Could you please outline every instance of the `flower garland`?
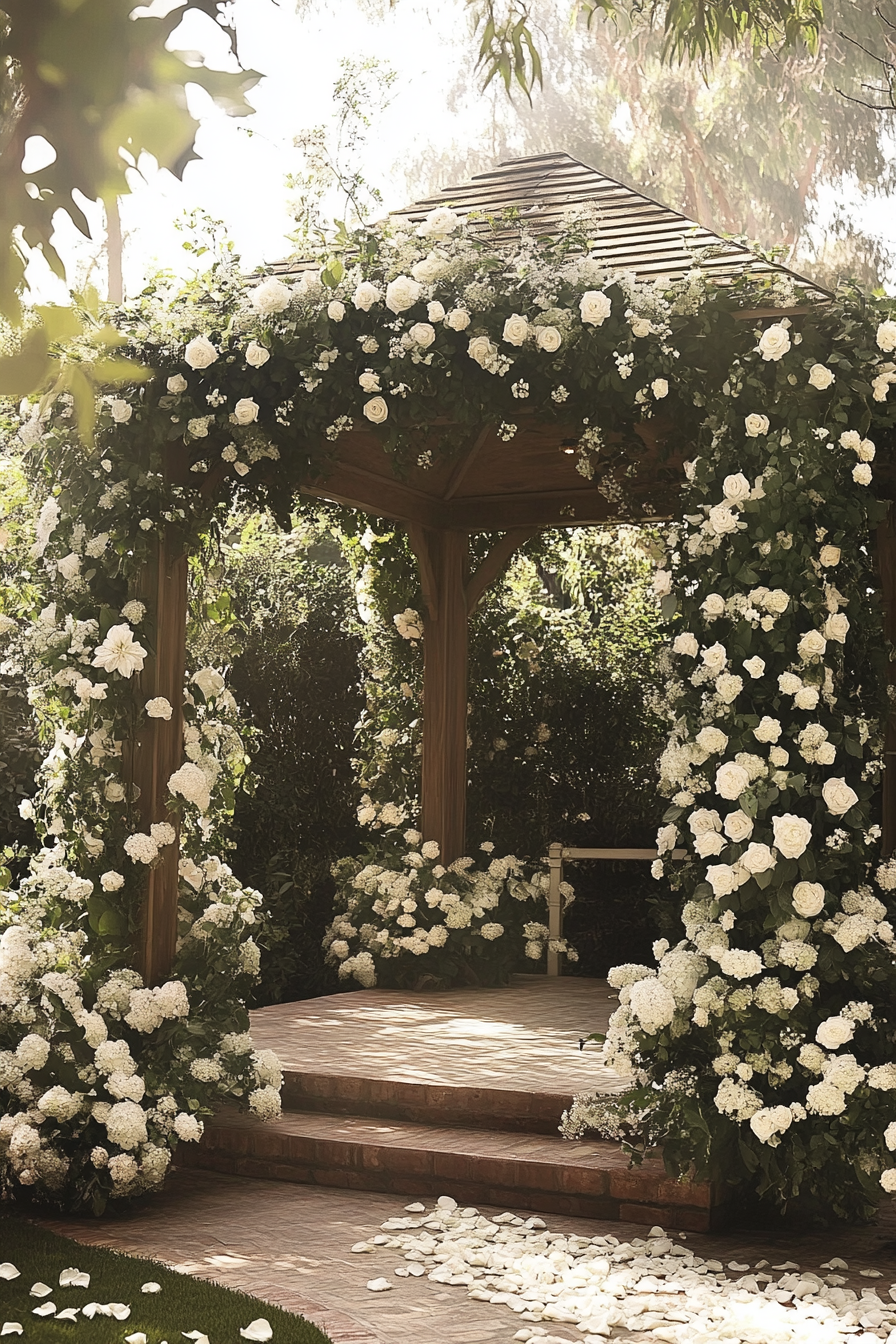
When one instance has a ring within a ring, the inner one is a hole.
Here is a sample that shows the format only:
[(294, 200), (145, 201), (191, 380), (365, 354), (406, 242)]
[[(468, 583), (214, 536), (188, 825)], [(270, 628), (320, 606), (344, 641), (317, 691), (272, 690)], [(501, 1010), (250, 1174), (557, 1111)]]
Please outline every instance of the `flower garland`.
[[(662, 407), (681, 438), (705, 443), (660, 597), (670, 605), (678, 585), (686, 634), (696, 641), (717, 621), (698, 675), (682, 683), (667, 774), (678, 776), (670, 819), (692, 854), (680, 877), (693, 944), (676, 953), (682, 970), (632, 974), (612, 1050), (654, 1068), (665, 1083), (659, 1106), (705, 1061), (712, 1031), (683, 999), (689, 977), (711, 1020), (721, 978), (731, 1047), (751, 988), (768, 965), (789, 1004), (795, 991), (809, 1037), (831, 1016), (852, 1024), (864, 1050), (886, 1054), (891, 1038), (879, 997), (893, 966), (867, 880), (882, 668), (864, 660), (880, 643), (879, 614), (868, 607), (868, 534), (874, 522), (868, 425), (891, 429), (896, 329), (886, 303), (845, 296), (822, 311), (807, 309), (800, 334), (778, 322), (755, 328), (734, 318), (745, 304), (795, 301), (786, 276), (718, 292), (698, 270), (666, 289), (608, 269), (588, 255), (595, 221), (574, 221), (559, 242), (522, 236), (510, 248), (466, 229), (450, 210), (435, 210), (419, 228), (388, 225), (359, 237), (356, 263), (326, 266), (329, 289), (309, 270), (296, 285), (272, 276), (249, 289), (223, 264), (181, 295), (153, 291), (114, 314), (126, 349), (155, 375), (99, 399), (92, 447), (75, 433), (70, 397), (31, 407), (21, 428), (36, 489), (42, 492), (33, 558), (52, 594), (30, 629), (33, 654), (44, 670), (33, 692), (48, 749), (35, 811), (42, 843), (30, 878), (4, 900), (0, 1024), (8, 1058), (1, 1137), (5, 1181), (66, 1202), (101, 1202), (157, 1183), (175, 1139), (197, 1137), (193, 1118), (221, 1096), (248, 1096), (260, 1115), (276, 1111), (275, 1066), (248, 1053), (243, 998), (258, 957), (247, 937), (258, 895), (241, 890), (210, 849), (246, 762), (215, 670), (186, 686), (184, 761), (169, 780), (170, 810), (181, 814), (183, 937), (169, 987), (143, 988), (128, 965), (146, 871), (174, 839), (168, 821), (143, 832), (133, 825), (134, 795), (121, 763), (140, 724), (170, 708), (138, 690), (143, 661), (154, 646), (157, 615), (138, 597), (138, 579), (161, 528), (196, 555), (236, 495), (282, 514), (293, 491), (323, 469), (341, 434), (366, 421), (398, 460), (425, 466), (468, 425), (496, 422), (509, 445), (523, 413), (578, 429), (578, 466), (624, 513), (634, 426)], [(700, 1133), (724, 1134), (761, 1162), (796, 1152), (797, 1118), (777, 1150), (755, 1137), (754, 1115), (781, 1108), (768, 1077), (794, 1065), (770, 1052), (775, 1016), (756, 1018), (755, 1045), (723, 1077), (726, 1111), (683, 1090), (680, 1113), (692, 1133), (669, 1161), (699, 1157)], [(863, 1162), (890, 1122), (885, 1092), (867, 1081), (847, 1091), (844, 1056), (833, 1056), (848, 1114), (861, 1105)], [(751, 824), (699, 819), (699, 795), (716, 787), (679, 763), (704, 764), (715, 753), (722, 793)], [(811, 967), (811, 894), (794, 887), (794, 876), (823, 888), (826, 916), (847, 942), (870, 920), (879, 932), (847, 950), (822, 928)], [(753, 901), (719, 977), (707, 979), (701, 964)], [(807, 765), (790, 773), (766, 718), (778, 722)], [(837, 582), (822, 582), (822, 546), (841, 550)], [(843, 1140), (837, 1188), (858, 1180), (847, 1160), (860, 1141)], [(760, 1073), (768, 1092), (753, 1111), (740, 1092)], [(429, 425), (448, 419), (456, 428), (434, 447)], [(5, 608), (5, 639), (18, 639), (20, 614)], [(103, 1029), (124, 1067), (105, 1068)], [(726, 748), (695, 738), (705, 727), (727, 735)], [(83, 338), (68, 360), (92, 358)], [(413, 611), (394, 612), (411, 632)]]

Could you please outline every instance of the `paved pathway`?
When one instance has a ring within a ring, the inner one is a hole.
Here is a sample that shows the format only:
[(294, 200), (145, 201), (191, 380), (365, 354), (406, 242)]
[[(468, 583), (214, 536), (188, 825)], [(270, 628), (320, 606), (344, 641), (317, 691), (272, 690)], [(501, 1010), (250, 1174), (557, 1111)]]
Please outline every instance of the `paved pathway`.
[[(124, 1216), (100, 1222), (84, 1220), (44, 1220), (52, 1229), (86, 1242), (159, 1259), (186, 1272), (215, 1280), (307, 1315), (331, 1334), (335, 1344), (509, 1344), (520, 1323), (508, 1308), (470, 1300), (463, 1289), (431, 1283), (426, 1278), (395, 1280), (396, 1289), (383, 1295), (367, 1292), (366, 1281), (383, 1274), (391, 1279), (398, 1257), (394, 1251), (352, 1256), (351, 1245), (376, 1233), (381, 1222), (398, 1213), (409, 1199), (385, 1194), (290, 1185), (196, 1171), (176, 1172), (165, 1192)], [(891, 1203), (876, 1226), (796, 1235), (789, 1231), (765, 1234), (739, 1232), (686, 1236), (687, 1243), (699, 1254), (723, 1261), (792, 1260), (813, 1271), (834, 1254), (849, 1262), (848, 1284), (859, 1291), (870, 1283), (857, 1272), (866, 1267), (880, 1270), (885, 1277), (874, 1282), (883, 1295), (896, 1278), (896, 1213)], [(631, 1239), (646, 1231), (637, 1225), (544, 1215), (550, 1229)], [(573, 1340), (582, 1338), (567, 1326), (552, 1326), (551, 1333)], [(647, 1340), (651, 1337), (639, 1334), (627, 1338)]]

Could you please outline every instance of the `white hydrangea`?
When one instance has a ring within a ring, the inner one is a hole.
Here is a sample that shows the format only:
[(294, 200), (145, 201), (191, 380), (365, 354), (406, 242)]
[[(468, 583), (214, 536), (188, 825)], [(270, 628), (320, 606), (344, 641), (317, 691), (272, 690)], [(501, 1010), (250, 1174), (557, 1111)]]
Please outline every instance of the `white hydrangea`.
[(629, 1007), (646, 1033), (653, 1036), (672, 1022), (676, 1009), (675, 997), (669, 987), (657, 978), (651, 977), (637, 981), (630, 987)]
[(275, 1087), (265, 1086), (251, 1091), (248, 1098), (250, 1110), (262, 1120), (271, 1120), (279, 1118), (281, 1111), (281, 1105), (279, 1092)]
[(123, 1100), (112, 1105), (104, 1122), (110, 1142), (130, 1152), (147, 1141), (146, 1114), (138, 1104), (130, 1100)]

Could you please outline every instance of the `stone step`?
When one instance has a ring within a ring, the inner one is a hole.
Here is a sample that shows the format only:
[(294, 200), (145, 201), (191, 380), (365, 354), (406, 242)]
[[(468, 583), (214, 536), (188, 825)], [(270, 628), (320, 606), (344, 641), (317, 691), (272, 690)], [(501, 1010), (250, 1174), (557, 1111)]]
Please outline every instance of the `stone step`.
[(178, 1164), (246, 1176), (326, 1186), (379, 1191), (431, 1199), (446, 1193), (465, 1205), (498, 1205), (510, 1209), (633, 1222), (687, 1231), (705, 1231), (722, 1223), (723, 1210), (710, 1185), (670, 1179), (657, 1159), (633, 1169), (617, 1144), (598, 1141), (567, 1142), (558, 1136), (524, 1135), (517, 1132), (377, 1121), (369, 1117), (288, 1111), (277, 1121), (265, 1123), (235, 1111), (224, 1111), (208, 1122), (202, 1143), (179, 1145)]

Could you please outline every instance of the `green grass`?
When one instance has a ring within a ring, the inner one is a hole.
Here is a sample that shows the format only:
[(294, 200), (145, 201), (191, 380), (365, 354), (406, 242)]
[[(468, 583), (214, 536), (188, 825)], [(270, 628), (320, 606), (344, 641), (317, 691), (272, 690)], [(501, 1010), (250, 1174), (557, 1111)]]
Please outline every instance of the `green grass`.
[[(0, 1216), (0, 1262), (11, 1261), (20, 1271), (20, 1277), (10, 1281), (0, 1280), (0, 1322), (17, 1321), (23, 1325), (22, 1344), (33, 1341), (45, 1344), (121, 1344), (127, 1335), (143, 1331), (149, 1344), (187, 1344), (182, 1332), (198, 1330), (207, 1334), (211, 1344), (244, 1344), (238, 1331), (257, 1318), (266, 1318), (273, 1330), (272, 1344), (330, 1344), (328, 1337), (309, 1321), (252, 1297), (169, 1270), (157, 1262), (84, 1245), (42, 1230), (14, 1214)], [(90, 1302), (129, 1304), (132, 1312), (125, 1322), (102, 1316), (67, 1323), (34, 1316), (32, 1310), (43, 1302), (54, 1302), (57, 1308), (82, 1307)], [(89, 1288), (58, 1288), (60, 1271), (71, 1267), (90, 1273)], [(54, 1289), (50, 1296), (40, 1300), (30, 1296), (31, 1285), (40, 1280)], [(159, 1294), (143, 1294), (140, 1286), (150, 1280), (162, 1285)], [(17, 1335), (4, 1338), (16, 1344)]]

